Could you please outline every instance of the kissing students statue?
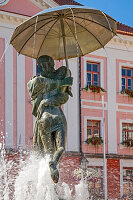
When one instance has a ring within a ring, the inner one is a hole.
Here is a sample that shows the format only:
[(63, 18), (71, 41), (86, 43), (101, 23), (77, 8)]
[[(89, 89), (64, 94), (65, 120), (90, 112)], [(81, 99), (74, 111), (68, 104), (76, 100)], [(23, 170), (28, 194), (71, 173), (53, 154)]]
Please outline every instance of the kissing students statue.
[(61, 108), (61, 105), (66, 103), (69, 99), (69, 95), (72, 96), (71, 89), (70, 91), (72, 85), (73, 79), (72, 77), (67, 77), (67, 70), (65, 66), (63, 66), (56, 70), (54, 68), (54, 60), (50, 56), (44, 55), (39, 57), (37, 61), (40, 71), (40, 76), (35, 76), (29, 81), (27, 85), (29, 93), (31, 98), (32, 106), (32, 113), (36, 118), (34, 126), (33, 137), (33, 143), (34, 149), (40, 151), (41, 154), (45, 153), (50, 155), (51, 159), (49, 163), (50, 173), (51, 171), (51, 177), (54, 182), (57, 183), (59, 179), (59, 173), (57, 167), (57, 165), (65, 149), (65, 145), (66, 141), (65, 142), (67, 131), (67, 125), (66, 121), (65, 116)]

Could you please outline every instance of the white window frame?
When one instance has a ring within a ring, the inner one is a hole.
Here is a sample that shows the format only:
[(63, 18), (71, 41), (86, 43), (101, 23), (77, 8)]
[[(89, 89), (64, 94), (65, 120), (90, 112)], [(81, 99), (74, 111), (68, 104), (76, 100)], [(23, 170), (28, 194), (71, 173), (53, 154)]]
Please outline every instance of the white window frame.
[(124, 119), (120, 120), (120, 141), (119, 141), (121, 144), (122, 140), (122, 123), (129, 123), (133, 124), (133, 120), (129, 119), (123, 120)]
[(99, 63), (100, 73), (100, 87), (104, 88), (104, 60), (99, 58), (89, 57), (83, 57), (84, 69), (84, 87), (86, 87), (87, 83), (87, 63), (89, 63), (90, 61), (90, 63), (94, 62), (95, 63)]
[(84, 141), (88, 140), (87, 139), (87, 121), (90, 120), (94, 121), (92, 120), (97, 121), (95, 120), (100, 121), (100, 136), (103, 137), (102, 132), (102, 119), (104, 118), (100, 117), (96, 117), (88, 116), (84, 116)]
[(122, 88), (122, 72), (121, 74), (122, 67), (124, 67), (133, 68), (133, 63), (132, 65), (129, 61), (127, 62), (119, 62), (119, 94), (121, 92)]

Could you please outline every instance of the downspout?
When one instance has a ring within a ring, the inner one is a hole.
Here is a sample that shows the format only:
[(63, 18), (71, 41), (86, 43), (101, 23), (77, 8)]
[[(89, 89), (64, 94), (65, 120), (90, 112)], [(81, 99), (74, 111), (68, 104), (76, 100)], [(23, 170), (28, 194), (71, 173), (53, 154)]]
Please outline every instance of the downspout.
[(81, 57), (79, 57), (79, 151), (80, 155), (84, 154), (82, 152), (82, 137), (81, 132), (82, 134), (81, 129)]

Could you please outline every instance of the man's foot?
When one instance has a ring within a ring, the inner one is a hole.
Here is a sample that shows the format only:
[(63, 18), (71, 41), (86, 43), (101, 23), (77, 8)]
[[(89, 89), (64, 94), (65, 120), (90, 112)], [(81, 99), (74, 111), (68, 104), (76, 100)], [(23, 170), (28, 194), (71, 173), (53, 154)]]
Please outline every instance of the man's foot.
[(59, 172), (57, 168), (56, 167), (55, 163), (51, 161), (49, 163), (50, 173), (51, 171), (51, 177), (54, 183), (58, 183), (59, 177)]

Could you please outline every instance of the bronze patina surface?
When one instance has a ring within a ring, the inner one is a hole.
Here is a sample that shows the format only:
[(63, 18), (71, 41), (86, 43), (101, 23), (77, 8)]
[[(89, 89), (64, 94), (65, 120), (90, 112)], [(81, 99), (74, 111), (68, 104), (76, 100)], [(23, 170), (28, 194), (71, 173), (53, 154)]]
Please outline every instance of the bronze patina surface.
[(49, 154), (51, 155), (51, 160), (49, 164), (51, 175), (54, 182), (57, 183), (59, 178), (59, 173), (57, 167), (57, 165), (65, 149), (67, 129), (67, 123), (64, 114), (60, 106), (68, 101), (70, 94), (72, 97), (71, 89), (73, 78), (69, 76), (67, 78), (67, 70), (65, 66), (63, 66), (56, 70), (54, 68), (54, 60), (49, 56), (45, 55), (38, 58), (37, 62), (40, 70), (40, 76), (35, 76), (29, 81), (27, 85), (29, 93), (31, 98), (32, 106), (32, 113), (36, 118), (34, 126), (33, 135), (33, 145), (35, 150), (40, 152), (42, 155)]

